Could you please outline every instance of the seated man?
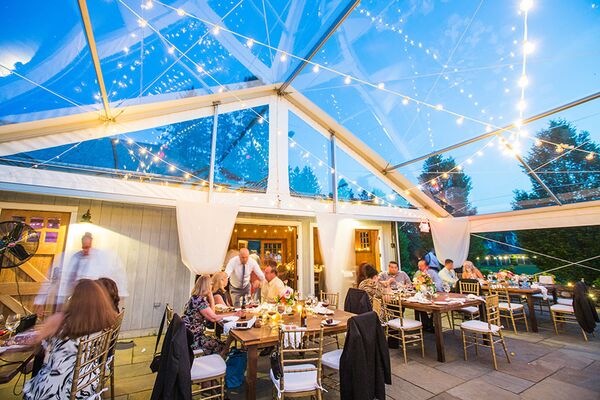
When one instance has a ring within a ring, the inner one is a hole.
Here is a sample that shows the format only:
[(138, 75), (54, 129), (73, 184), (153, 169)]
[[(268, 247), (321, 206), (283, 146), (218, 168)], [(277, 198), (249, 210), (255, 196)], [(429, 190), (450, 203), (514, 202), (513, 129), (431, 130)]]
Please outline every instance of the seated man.
[(265, 278), (265, 282), (263, 282), (261, 289), (261, 302), (274, 302), (276, 297), (281, 296), (285, 291), (285, 285), (281, 279), (277, 275), (276, 264), (274, 260), (270, 260), (266, 262), (267, 266), (264, 271)]
[(451, 288), (455, 286), (458, 279), (456, 274), (454, 270), (454, 265), (452, 259), (446, 259), (444, 263), (444, 267), (439, 273), (439, 278)]
[(437, 271), (434, 270), (429, 268), (429, 266), (425, 260), (420, 260), (418, 263), (418, 267), (419, 271), (416, 272), (415, 276), (416, 276), (423, 273), (428, 274), (431, 278), (436, 287), (436, 291), (443, 291), (443, 284), (441, 279), (437, 272)]
[(399, 266), (397, 262), (391, 260), (388, 265), (388, 272), (380, 272), (379, 282), (383, 285), (395, 289), (399, 286), (406, 286), (411, 284), (411, 280), (408, 275), (404, 272), (399, 270)]

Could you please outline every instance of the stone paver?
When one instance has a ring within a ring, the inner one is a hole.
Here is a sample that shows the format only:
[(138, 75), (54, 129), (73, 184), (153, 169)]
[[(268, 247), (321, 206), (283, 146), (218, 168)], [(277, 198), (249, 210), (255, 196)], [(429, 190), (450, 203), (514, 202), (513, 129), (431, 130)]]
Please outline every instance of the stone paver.
[(441, 363), (435, 368), (437, 369), (462, 379), (467, 380), (479, 377), (483, 375), (492, 371), (492, 367), (487, 368), (478, 363), (469, 362), (469, 361), (460, 360), (447, 363)]
[(386, 385), (386, 395), (390, 398), (396, 400), (423, 400), (431, 398), (434, 394), (413, 384), (403, 379), (393, 375), (392, 380), (392, 385)]
[(568, 383), (551, 378), (547, 378), (533, 386), (521, 394), (522, 398), (528, 400), (551, 399), (565, 399), (588, 400), (598, 400), (600, 393)]
[(412, 361), (400, 368), (395, 368), (393, 374), (437, 395), (457, 385), (461, 384), (464, 380), (425, 365)]
[(466, 382), (449, 390), (448, 393), (456, 397), (464, 400), (481, 399), (506, 400), (518, 400), (519, 396), (509, 391), (500, 388), (494, 385), (490, 384), (479, 378), (477, 378)]
[(488, 383), (508, 391), (518, 394), (522, 392), (530, 387), (534, 385), (535, 382), (520, 378), (507, 374), (498, 371), (494, 371), (479, 378)]

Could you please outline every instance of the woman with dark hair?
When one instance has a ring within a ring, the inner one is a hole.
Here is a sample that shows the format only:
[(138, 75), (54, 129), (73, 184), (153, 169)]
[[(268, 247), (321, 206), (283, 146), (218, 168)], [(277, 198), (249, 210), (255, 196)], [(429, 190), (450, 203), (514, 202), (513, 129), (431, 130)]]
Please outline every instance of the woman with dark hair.
[(116, 282), (109, 278), (103, 277), (96, 280), (107, 292), (114, 306), (115, 311), (119, 314), (120, 310), (119, 307), (120, 299)]
[[(47, 319), (37, 332), (37, 338), (45, 349), (46, 357), (42, 366), (37, 375), (25, 383), (23, 391), (25, 400), (42, 399), (70, 399), (74, 368), (80, 342), (98, 335), (104, 330), (113, 326), (118, 316), (105, 289), (95, 281), (87, 279), (81, 279), (76, 285), (64, 312), (55, 314)], [(93, 385), (75, 394), (75, 399), (86, 399), (96, 394), (96, 389)]]
[(369, 264), (364, 264), (363, 269), (365, 274), (365, 278), (359, 285), (358, 289), (363, 290), (368, 294), (369, 298), (372, 303), (373, 297), (381, 297), (381, 292), (379, 286), (379, 278), (377, 270), (373, 266)]

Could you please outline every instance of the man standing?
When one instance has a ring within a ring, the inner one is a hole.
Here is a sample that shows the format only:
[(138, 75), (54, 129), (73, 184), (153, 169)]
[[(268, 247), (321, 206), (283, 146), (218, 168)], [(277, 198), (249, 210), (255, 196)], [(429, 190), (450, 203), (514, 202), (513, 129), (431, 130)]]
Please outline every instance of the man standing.
[(390, 261), (388, 265), (388, 272), (381, 272), (379, 282), (386, 286), (388, 286), (393, 289), (396, 289), (399, 285), (402, 286), (411, 285), (411, 280), (408, 275), (404, 272), (399, 270), (399, 264), (395, 261)]
[(267, 267), (265, 268), (264, 273), (266, 281), (263, 284), (261, 290), (261, 302), (273, 302), (275, 298), (281, 296), (285, 291), (285, 285), (281, 279), (277, 276), (276, 263), (270, 259), (267, 263)]
[(454, 287), (458, 279), (454, 270), (453, 260), (447, 258), (444, 263), (444, 267), (439, 273), (439, 278), (450, 287)]
[(250, 280), (251, 273), (254, 272), (260, 281), (264, 281), (265, 277), (258, 264), (254, 260), (249, 257), (249, 252), (247, 248), (241, 248), (239, 254), (239, 255), (230, 259), (225, 269), (225, 273), (229, 276), (230, 282), (230, 292), (234, 306), (242, 305), (242, 297), (245, 296), (250, 295), (250, 289), (251, 285)]

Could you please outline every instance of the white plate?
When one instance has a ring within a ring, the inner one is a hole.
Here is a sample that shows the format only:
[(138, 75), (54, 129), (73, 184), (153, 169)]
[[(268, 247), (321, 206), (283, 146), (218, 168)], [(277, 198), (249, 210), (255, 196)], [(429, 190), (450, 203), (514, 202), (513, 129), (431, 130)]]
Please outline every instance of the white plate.
[(333, 320), (331, 324), (328, 324), (324, 319), (321, 323), (322, 325), (332, 327), (330, 326), (335, 326), (339, 324), (340, 324), (341, 321), (337, 320)]
[(225, 318), (224, 316), (222, 320), (225, 322), (234, 322), (238, 321), (240, 317), (238, 316), (226, 316)]
[(318, 311), (318, 314), (323, 315), (333, 315), (334, 313), (334, 311), (332, 310), (322, 310)]

